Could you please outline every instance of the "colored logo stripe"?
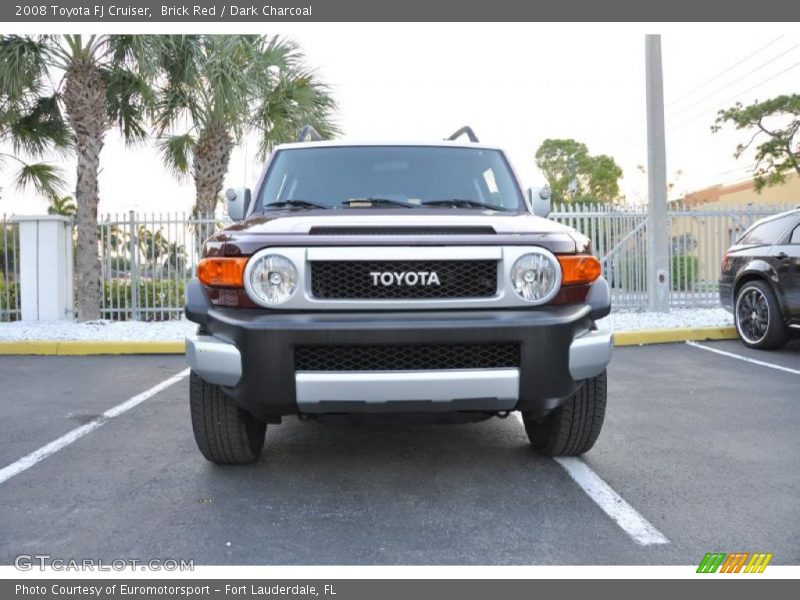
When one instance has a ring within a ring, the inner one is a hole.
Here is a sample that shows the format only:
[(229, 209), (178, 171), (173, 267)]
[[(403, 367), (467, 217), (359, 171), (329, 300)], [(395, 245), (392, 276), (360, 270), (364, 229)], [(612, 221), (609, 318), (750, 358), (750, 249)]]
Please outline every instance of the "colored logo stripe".
[(752, 555), (752, 557), (744, 570), (745, 573), (763, 573), (765, 569), (773, 557), (773, 553), (757, 553)]
[(696, 572), (701, 573), (715, 573), (726, 557), (726, 553), (707, 553), (701, 562)]
[(720, 570), (721, 573), (738, 573), (742, 568), (750, 553), (733, 553), (728, 555)]
[(729, 554), (723, 553), (706, 553), (697, 569), (696, 573), (737, 573), (741, 572), (748, 573), (763, 573), (773, 556), (773, 553), (756, 553), (752, 554), (743, 552)]

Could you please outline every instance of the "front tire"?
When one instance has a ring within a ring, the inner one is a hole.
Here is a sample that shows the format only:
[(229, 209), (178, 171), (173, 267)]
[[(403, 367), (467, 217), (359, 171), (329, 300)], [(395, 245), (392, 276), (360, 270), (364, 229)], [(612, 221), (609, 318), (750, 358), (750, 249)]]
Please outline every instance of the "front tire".
[(607, 378), (605, 369), (600, 375), (585, 381), (581, 387), (558, 408), (552, 411), (543, 419), (535, 419), (530, 413), (523, 413), (523, 420), (528, 437), (535, 450), (547, 456), (577, 456), (590, 450), (597, 440), (603, 424), (607, 397)]
[(220, 386), (206, 382), (195, 372), (190, 373), (190, 409), (195, 440), (199, 449), (205, 458), (212, 463), (224, 465), (252, 463), (257, 459), (264, 445), (266, 429), (266, 425), (247, 412), (239, 408), (234, 401), (225, 394)]
[(787, 341), (789, 336), (787, 328), (783, 320), (781, 309), (773, 291), (767, 283), (759, 280), (746, 282), (737, 293), (734, 310), (734, 320), (738, 336), (747, 347), (758, 349), (774, 349), (783, 346)]

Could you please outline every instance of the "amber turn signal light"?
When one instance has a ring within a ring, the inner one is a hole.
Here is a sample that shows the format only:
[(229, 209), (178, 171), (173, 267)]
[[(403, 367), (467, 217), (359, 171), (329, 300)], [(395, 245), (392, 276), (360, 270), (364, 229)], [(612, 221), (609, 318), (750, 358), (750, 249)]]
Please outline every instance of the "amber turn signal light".
[(593, 282), (602, 274), (602, 267), (600, 261), (592, 255), (560, 255), (557, 257), (560, 264), (562, 272), (562, 285), (575, 285), (588, 284)]
[(198, 279), (206, 286), (219, 287), (239, 288), (243, 287), (243, 272), (248, 259), (247, 257), (213, 257), (203, 259), (199, 262), (197, 272)]

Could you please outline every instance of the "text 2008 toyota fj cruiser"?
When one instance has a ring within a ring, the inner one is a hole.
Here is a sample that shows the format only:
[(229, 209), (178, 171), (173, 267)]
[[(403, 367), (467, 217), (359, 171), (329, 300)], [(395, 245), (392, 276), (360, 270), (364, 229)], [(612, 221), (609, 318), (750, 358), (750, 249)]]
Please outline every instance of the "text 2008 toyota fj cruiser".
[[(445, 421), (475, 421), (520, 410), (533, 447), (547, 455), (579, 455), (592, 447), (601, 429), (606, 401), (606, 369), (612, 350), (611, 331), (597, 329), (595, 322), (611, 311), (608, 287), (586, 236), (544, 218), (549, 211), (549, 189), (530, 190), (526, 198), (502, 150), (480, 144), (468, 127), (441, 143), (358, 144), (322, 141), (307, 127), (301, 137), (315, 140), (279, 146), (273, 151), (253, 196), (248, 190), (228, 191), (229, 215), (237, 222), (207, 240), (197, 278), (187, 287), (186, 315), (200, 327), (185, 343), (191, 370), (191, 414), (196, 441), (205, 458), (218, 464), (255, 461), (264, 445), (266, 425), (291, 414), (304, 418), (371, 413)], [(469, 143), (456, 141), (462, 132), (470, 137)]]

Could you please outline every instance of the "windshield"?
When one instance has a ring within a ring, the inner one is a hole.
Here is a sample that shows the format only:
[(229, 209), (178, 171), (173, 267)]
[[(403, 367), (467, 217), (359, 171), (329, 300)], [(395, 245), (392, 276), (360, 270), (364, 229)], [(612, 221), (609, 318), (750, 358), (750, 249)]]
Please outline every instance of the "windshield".
[(525, 211), (524, 199), (501, 151), (484, 149), (416, 146), (354, 146), (350, 147), (324, 147), (280, 150), (272, 160), (266, 179), (261, 188), (257, 206), (264, 208), (308, 208), (315, 205), (339, 209), (356, 209), (364, 207), (396, 208), (400, 206), (411, 208), (445, 208), (517, 211)]

